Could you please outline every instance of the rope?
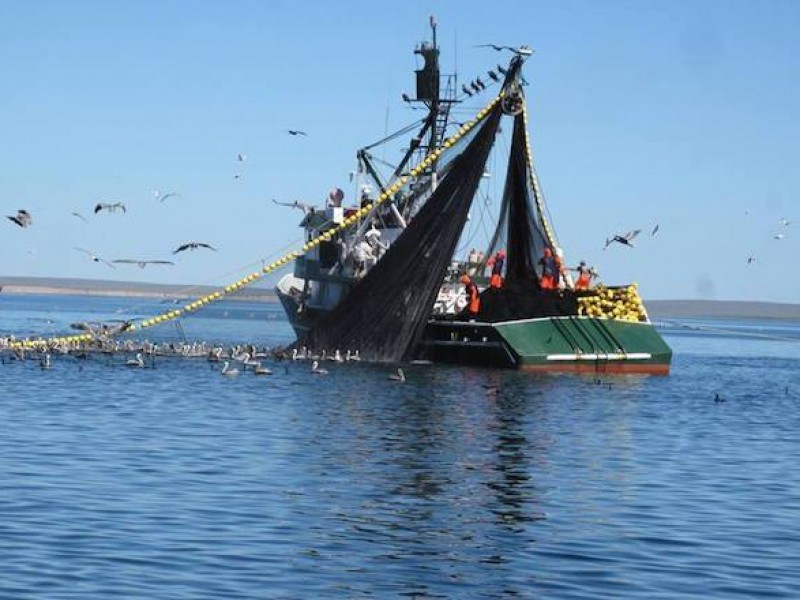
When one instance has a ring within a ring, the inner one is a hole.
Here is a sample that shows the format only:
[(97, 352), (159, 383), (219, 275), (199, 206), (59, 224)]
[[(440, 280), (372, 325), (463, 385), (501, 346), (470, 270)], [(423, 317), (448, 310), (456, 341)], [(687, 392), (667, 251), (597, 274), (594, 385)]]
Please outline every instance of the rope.
[[(323, 242), (331, 241), (333, 237), (349, 228), (365, 217), (376, 207), (394, 196), (411, 178), (423, 174), (441, 155), (482, 121), (502, 98), (503, 91), (475, 115), (475, 118), (463, 124), (454, 135), (445, 140), (439, 148), (425, 156), (421, 162), (409, 170), (410, 177), (401, 176), (385, 189), (375, 201), (358, 209), (339, 224), (327, 230), (317, 237), (307, 242), (299, 249), (288, 253), (258, 271), (252, 272), (220, 289), (191, 302), (182, 307), (168, 311), (123, 328), (112, 335), (132, 333), (173, 321), (223, 299), (258, 281), (264, 276), (281, 269)], [(45, 348), (55, 345), (69, 345), (92, 341), (93, 333), (82, 334), (44, 339), (28, 339), (15, 341), (8, 345), (12, 348)]]

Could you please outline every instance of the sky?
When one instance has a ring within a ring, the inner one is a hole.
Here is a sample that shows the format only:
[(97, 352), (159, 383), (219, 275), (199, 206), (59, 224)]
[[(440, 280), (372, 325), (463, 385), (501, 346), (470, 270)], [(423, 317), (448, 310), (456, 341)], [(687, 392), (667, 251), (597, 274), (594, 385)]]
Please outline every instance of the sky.
[[(569, 265), (584, 260), (596, 266), (606, 284), (637, 283), (645, 299), (692, 298), (800, 302), (795, 260), (800, 253), (800, 207), (796, 166), (800, 157), (800, 36), (800, 3), (790, 0), (606, 0), (508, 1), (503, 6), (470, 0), (328, 1), (31, 1), (0, 0), (0, 214), (11, 215), (23, 207), (33, 215), (33, 225), (23, 230), (7, 220), (0, 224), (0, 275), (85, 278), (184, 284), (223, 284), (300, 244), (299, 211), (274, 205), (271, 198), (321, 203), (334, 185), (346, 190), (345, 204), (356, 196), (347, 175), (355, 168), (355, 150), (422, 116), (400, 100), (403, 92), (414, 94), (415, 45), (429, 37), (428, 15), (437, 15), (442, 70), (467, 81), (508, 58), (478, 44), (528, 44), (536, 50), (525, 66), (531, 133), (538, 174), (557, 235)], [(175, 267), (105, 267), (73, 249), (86, 248), (104, 258), (174, 259)], [(642, 228), (636, 249), (614, 245), (603, 251), (606, 236)], [(126, 214), (92, 214), (95, 203), (118, 200), (128, 205)], [(187, 241), (202, 241), (219, 248), (171, 255), (173, 249)], [(499, 177), (486, 182), (484, 193), (499, 202)], [(460, 115), (481, 107), (490, 95), (459, 106)], [(181, 194), (157, 203), (154, 190)], [(308, 137), (287, 135), (289, 128), (308, 131)]]

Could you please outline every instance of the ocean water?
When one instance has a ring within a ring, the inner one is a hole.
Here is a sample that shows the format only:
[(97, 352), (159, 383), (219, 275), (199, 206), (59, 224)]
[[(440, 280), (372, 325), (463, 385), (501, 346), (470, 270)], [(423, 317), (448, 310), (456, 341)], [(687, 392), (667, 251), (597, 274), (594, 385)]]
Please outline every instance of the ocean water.
[[(273, 376), (226, 378), (207, 360), (160, 359), (152, 369), (128, 370), (119, 358), (59, 359), (45, 372), (34, 361), (0, 364), (0, 598), (288, 598), (800, 598), (800, 323), (687, 320), (665, 324), (663, 334), (676, 353), (670, 377), (541, 375), (457, 367), (408, 365), (406, 383), (389, 381), (390, 366), (328, 364), (329, 376), (313, 375), (305, 363), (271, 364)], [(134, 300), (0, 295), (0, 334), (63, 333), (72, 322), (150, 315), (165, 306)], [(151, 330), (163, 339), (187, 338), (275, 345), (292, 340), (290, 329), (277, 306), (230, 303), (186, 319), (181, 329)]]

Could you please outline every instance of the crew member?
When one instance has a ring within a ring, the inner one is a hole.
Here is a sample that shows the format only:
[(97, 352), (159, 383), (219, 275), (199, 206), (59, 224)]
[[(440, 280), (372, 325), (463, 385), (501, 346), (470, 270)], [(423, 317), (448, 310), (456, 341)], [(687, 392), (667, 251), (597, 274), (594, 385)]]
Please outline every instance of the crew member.
[(479, 313), (480, 307), (480, 298), (477, 286), (466, 273), (460, 278), (460, 282), (464, 285), (468, 300), (466, 310), (470, 319), (475, 319)]
[(559, 274), (559, 265), (550, 247), (544, 247), (543, 256), (539, 262), (542, 268), (542, 275), (540, 279), (540, 287), (544, 290), (557, 290), (560, 277)]
[(588, 267), (586, 261), (581, 261), (577, 267), (571, 270), (575, 271), (578, 275), (577, 281), (575, 283), (575, 290), (585, 290), (589, 288), (592, 279), (594, 275), (594, 271), (592, 268)]
[(504, 263), (506, 256), (505, 250), (498, 250), (496, 254), (487, 261), (487, 266), (492, 267), (492, 273), (490, 279), (490, 288), (499, 289), (503, 286), (503, 279), (502, 275)]

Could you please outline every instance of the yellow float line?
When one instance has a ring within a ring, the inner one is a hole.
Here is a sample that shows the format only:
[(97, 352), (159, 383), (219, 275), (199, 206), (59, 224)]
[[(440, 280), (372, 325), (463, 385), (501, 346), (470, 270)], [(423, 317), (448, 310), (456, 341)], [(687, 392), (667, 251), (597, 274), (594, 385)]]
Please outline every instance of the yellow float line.
[[(373, 208), (389, 199), (411, 179), (404, 176), (395, 180), (375, 201), (360, 208), (336, 226), (304, 244), (300, 250), (293, 251), (265, 266), (259, 271), (251, 273), (219, 290), (202, 297), (181, 307), (144, 320), (129, 327), (120, 333), (128, 333), (166, 323), (198, 310), (258, 281), (263, 276), (279, 269), (298, 258), (324, 241), (330, 241), (334, 235), (344, 231), (369, 214)], [(437, 160), (443, 152), (463, 137), (487, 116), (502, 97), (502, 92), (476, 114), (474, 119), (462, 125), (456, 133), (443, 142), (442, 147), (425, 156), (423, 160), (409, 171), (411, 178), (421, 174)], [(72, 344), (93, 340), (92, 334), (82, 334), (55, 338), (17, 341), (10, 344), (11, 348), (45, 348), (50, 345)]]
[(554, 248), (557, 247), (555, 237), (545, 215), (542, 199), (541, 189), (533, 165), (533, 154), (528, 130), (527, 107), (527, 103), (523, 102), (523, 119), (526, 149), (530, 181), (534, 191), (534, 197), (545, 231), (550, 246)]

